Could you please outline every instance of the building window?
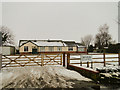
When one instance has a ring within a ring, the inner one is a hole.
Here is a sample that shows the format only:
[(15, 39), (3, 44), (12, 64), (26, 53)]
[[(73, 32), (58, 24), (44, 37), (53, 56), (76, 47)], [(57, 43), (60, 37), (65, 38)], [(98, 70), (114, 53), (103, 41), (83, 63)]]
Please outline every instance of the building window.
[(49, 47), (49, 51), (54, 51), (54, 47)]
[(57, 47), (57, 51), (62, 51), (62, 47)]
[(68, 47), (68, 51), (73, 51), (73, 47)]
[(27, 52), (28, 50), (28, 46), (24, 46), (24, 51)]
[(83, 48), (78, 48), (78, 51), (85, 51), (85, 49)]
[(40, 51), (45, 51), (45, 47), (40, 47)]

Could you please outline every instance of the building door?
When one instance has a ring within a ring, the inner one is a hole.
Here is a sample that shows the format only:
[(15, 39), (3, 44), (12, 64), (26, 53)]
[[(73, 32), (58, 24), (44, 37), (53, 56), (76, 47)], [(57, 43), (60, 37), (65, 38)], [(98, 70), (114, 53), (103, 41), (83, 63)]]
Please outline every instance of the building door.
[(32, 54), (38, 54), (37, 49), (38, 48), (33, 48), (32, 50)]

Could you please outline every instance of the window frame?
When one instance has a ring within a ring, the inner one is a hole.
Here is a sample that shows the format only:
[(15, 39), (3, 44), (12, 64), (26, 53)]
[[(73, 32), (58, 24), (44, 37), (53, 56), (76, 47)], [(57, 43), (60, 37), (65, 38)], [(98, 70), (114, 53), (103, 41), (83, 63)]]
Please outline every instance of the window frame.
[(62, 47), (57, 47), (57, 51), (62, 51)]
[(73, 47), (68, 47), (68, 51), (73, 51)]
[[(28, 46), (24, 46), (24, 52), (28, 52)], [(25, 47), (26, 47), (26, 48), (25, 49)]]
[(45, 52), (45, 46), (41, 46), (40, 48), (40, 52)]
[[(81, 47), (78, 47), (78, 51), (81, 51), (81, 52), (85, 51), (85, 48)], [(82, 50), (80, 50), (80, 49), (81, 49)]]
[(51, 52), (54, 51), (54, 46), (50, 46), (49, 48), (49, 52), (50, 50)]

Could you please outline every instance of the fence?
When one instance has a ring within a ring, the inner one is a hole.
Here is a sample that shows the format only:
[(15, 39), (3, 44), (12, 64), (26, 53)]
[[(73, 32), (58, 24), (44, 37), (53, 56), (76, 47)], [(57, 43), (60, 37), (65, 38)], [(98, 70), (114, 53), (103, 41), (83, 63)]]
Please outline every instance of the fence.
[[(98, 57), (95, 57), (91, 59), (94, 59), (92, 61), (89, 62), (87, 61), (87, 62), (83, 62), (81, 61), (80, 55), (78, 55), (79, 56), (79, 58), (75, 56), (75, 54), (74, 55), (71, 55), (69, 56), (69, 61), (68, 61), (68, 64), (71, 64), (72, 65), (72, 64), (80, 64), (81, 67), (83, 64), (86, 64), (87, 65), (87, 67), (90, 67), (90, 64), (91, 64), (91, 68), (93, 68), (93, 64), (95, 64), (95, 63), (103, 63), (104, 68), (106, 66), (106, 63), (114, 63), (114, 62), (118, 62), (118, 65), (120, 65), (120, 53), (117, 54), (112, 54), (112, 53), (103, 53), (103, 54), (87, 54), (87, 55), (98, 56)], [(102, 57), (99, 57), (98, 55), (101, 55)], [(112, 60), (112, 59), (118, 59), (118, 60)], [(73, 57), (71, 58), (71, 56), (75, 56), (75, 57)], [(109, 58), (108, 55), (111, 55)], [(115, 55), (115, 56), (112, 56), (112, 55)], [(77, 61), (77, 62), (74, 62), (74, 61)], [(102, 59), (102, 61), (100, 59)], [(71, 62), (72, 61), (72, 63)], [(117, 56), (116, 56), (117, 55)], [(109, 59), (109, 60), (108, 60)], [(78, 60), (78, 61), (77, 60)], [(100, 61), (99, 60), (100, 60)]]
[(31, 55), (16, 55), (12, 56), (10, 55), (8, 56), (2, 55), (2, 68), (5, 67), (17, 67), (32, 66), (37, 66), (52, 65), (62, 65), (62, 54), (60, 53), (55, 54), (49, 53), (50, 54), (44, 53), (46, 54)]
[[(37, 66), (52, 65), (61, 65), (65, 66), (65, 63), (67, 63), (67, 66), (71, 64), (76, 64), (80, 64), (81, 67), (83, 64), (86, 64), (88, 68), (89, 67), (91, 63), (91, 69), (93, 66), (93, 64), (98, 63), (103, 63), (105, 67), (106, 65), (106, 63), (111, 62), (111, 63), (116, 62), (118, 62), (119, 66), (120, 64), (120, 53), (118, 54), (109, 54), (105, 53), (101, 54), (87, 54), (90, 55), (94, 55), (92, 56), (98, 55), (102, 55), (102, 57), (94, 57), (92, 61), (90, 62), (83, 62), (79, 59), (81, 59), (80, 56), (82, 54), (86, 55), (86, 53), (67, 53), (63, 52), (65, 53), (43, 53), (35, 55), (16, 55), (12, 56), (10, 55), (8, 56), (2, 55), (2, 68), (5, 67), (17, 67), (32, 66)], [(108, 55), (116, 55), (118, 56), (110, 57), (105, 57)], [(106, 59), (116, 59), (116, 58), (119, 60), (113, 60), (115, 61), (109, 60), (111, 61), (107, 60), (106, 62)], [(99, 61), (99, 59), (102, 59), (102, 61)], [(76, 60), (77, 60), (77, 62), (73, 62)], [(79, 56), (79, 58), (77, 57), (75, 56)], [(73, 56), (75, 57), (72, 57)], [(71, 62), (72, 60), (72, 63)]]

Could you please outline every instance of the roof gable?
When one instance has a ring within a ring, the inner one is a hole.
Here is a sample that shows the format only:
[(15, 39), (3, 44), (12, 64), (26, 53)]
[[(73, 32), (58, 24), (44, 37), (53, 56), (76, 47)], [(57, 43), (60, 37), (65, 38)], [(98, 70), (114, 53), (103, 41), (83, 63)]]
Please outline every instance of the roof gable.
[(21, 43), (19, 47), (20, 47), (30, 42), (31, 43), (37, 46), (39, 45), (37, 45), (31, 41), (30, 40), (22, 43)]

